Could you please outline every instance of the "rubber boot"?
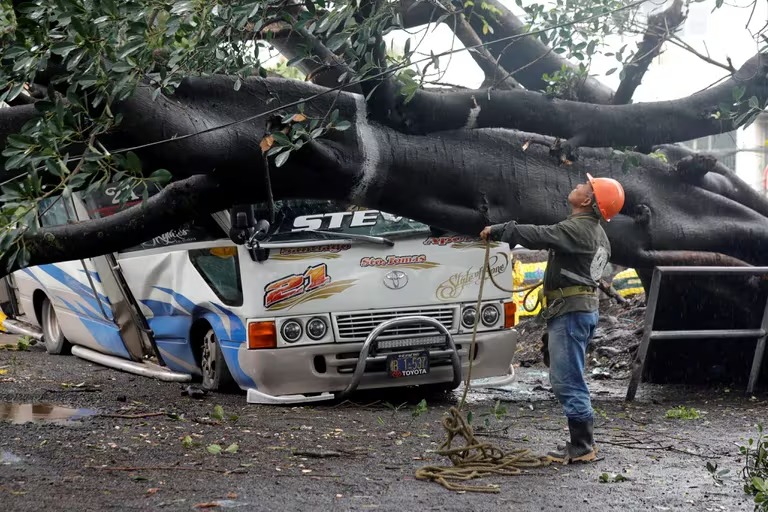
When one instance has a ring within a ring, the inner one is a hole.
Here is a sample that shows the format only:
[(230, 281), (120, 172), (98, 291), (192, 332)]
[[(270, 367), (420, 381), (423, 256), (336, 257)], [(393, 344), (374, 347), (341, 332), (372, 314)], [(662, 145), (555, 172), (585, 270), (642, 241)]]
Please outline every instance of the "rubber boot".
[(581, 421), (568, 419), (568, 423), (571, 440), (563, 448), (547, 454), (548, 461), (564, 464), (576, 462), (590, 462), (595, 460), (597, 451), (594, 441), (594, 431), (593, 420)]

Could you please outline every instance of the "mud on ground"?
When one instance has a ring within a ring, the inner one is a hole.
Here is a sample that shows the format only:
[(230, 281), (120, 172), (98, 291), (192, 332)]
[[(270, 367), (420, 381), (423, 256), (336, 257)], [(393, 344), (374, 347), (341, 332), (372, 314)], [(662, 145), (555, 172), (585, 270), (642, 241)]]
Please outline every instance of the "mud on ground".
[[(418, 391), (358, 395), (353, 402), (297, 407), (247, 406), (244, 395), (210, 394), (200, 400), (181, 395), (180, 385), (159, 382), (104, 368), (72, 357), (48, 356), (37, 346), (26, 352), (0, 350), (0, 418), (11, 410), (2, 404), (50, 404), (88, 410), (81, 419), (17, 424), (0, 420), (0, 496), (3, 511), (106, 510), (330, 510), (549, 510), (594, 511), (637, 510), (751, 510), (750, 497), (744, 495), (739, 478), (728, 479), (717, 487), (705, 467), (709, 461), (737, 476), (743, 464), (736, 444), (756, 435), (756, 422), (768, 419), (768, 392), (746, 398), (740, 390), (641, 385), (636, 403), (623, 402), (627, 381), (589, 379), (597, 415), (596, 437), (604, 460), (585, 466), (554, 466), (532, 469), (518, 476), (489, 478), (479, 482), (499, 484), (499, 494), (454, 493), (434, 483), (414, 480), (414, 471), (423, 465), (448, 463), (433, 452), (446, 437), (441, 422), (446, 410), (457, 402), (457, 396), (426, 396), (426, 408), (417, 405), (424, 396)], [(504, 448), (526, 448), (541, 454), (565, 438), (565, 423), (548, 386), (545, 367), (520, 368), (517, 383), (504, 390), (471, 391), (468, 407), (483, 438)], [(699, 420), (667, 420), (664, 413), (680, 404), (700, 411)], [(609, 484), (599, 481), (604, 472), (611, 478)], [(613, 482), (615, 473), (629, 480)]]

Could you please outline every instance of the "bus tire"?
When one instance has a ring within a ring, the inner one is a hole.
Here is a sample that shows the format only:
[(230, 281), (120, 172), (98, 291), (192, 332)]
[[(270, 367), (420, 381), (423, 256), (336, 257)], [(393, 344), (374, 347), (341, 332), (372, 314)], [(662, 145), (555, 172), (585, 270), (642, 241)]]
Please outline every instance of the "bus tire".
[(62, 331), (54, 309), (50, 301), (47, 297), (43, 299), (41, 310), (41, 325), (43, 333), (43, 340), (48, 354), (61, 355), (70, 353), (72, 345), (65, 337)]
[(209, 328), (203, 338), (202, 343), (201, 357), (202, 387), (207, 390), (212, 391), (229, 391), (235, 389), (235, 382), (228, 368), (225, 360), (217, 337), (213, 329)]

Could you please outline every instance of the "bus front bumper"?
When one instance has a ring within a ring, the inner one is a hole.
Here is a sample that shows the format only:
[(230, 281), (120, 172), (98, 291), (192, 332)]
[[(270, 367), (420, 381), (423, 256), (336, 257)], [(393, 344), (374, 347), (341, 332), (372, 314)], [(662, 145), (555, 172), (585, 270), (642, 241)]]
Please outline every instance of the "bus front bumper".
[[(330, 400), (346, 389), (351, 381), (363, 344), (359, 342), (300, 346), (261, 350), (249, 350), (242, 346), (238, 353), (239, 364), (243, 372), (253, 379), (257, 387), (246, 390), (248, 403), (272, 404), (294, 404)], [(518, 333), (514, 328), (500, 331), (477, 333), (475, 356), (472, 369), (473, 387), (498, 387), (510, 384), (514, 378), (514, 371), (510, 363), (515, 352)], [(397, 387), (440, 384), (449, 385), (454, 381), (454, 372), (449, 358), (445, 358), (445, 351), (430, 351), (430, 368), (428, 374), (401, 378), (389, 377), (384, 364), (386, 353), (367, 359), (366, 369), (355, 389), (380, 389)], [(460, 362), (462, 382), (469, 367), (468, 353), (471, 341), (471, 334), (452, 336)], [(474, 379), (484, 379), (476, 386)]]

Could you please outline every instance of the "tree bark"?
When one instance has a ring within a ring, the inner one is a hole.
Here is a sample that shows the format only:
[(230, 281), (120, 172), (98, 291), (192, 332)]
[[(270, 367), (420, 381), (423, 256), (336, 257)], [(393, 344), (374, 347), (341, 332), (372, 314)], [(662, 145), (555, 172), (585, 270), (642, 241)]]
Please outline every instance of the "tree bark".
[[(144, 203), (134, 206), (110, 216), (61, 226), (46, 228), (23, 235), (22, 240), (30, 255), (28, 266), (92, 257), (130, 247), (177, 227), (192, 218), (227, 208), (238, 196), (237, 189), (233, 189), (209, 176), (195, 176), (171, 184)], [(8, 251), (0, 260), (0, 268), (7, 268)]]
[[(356, 129), (334, 133), (297, 152), (271, 176), (275, 197), (344, 199), (353, 203), (405, 215), (440, 228), (475, 235), (487, 224), (515, 219), (524, 223), (546, 224), (558, 222), (568, 214), (565, 196), (587, 173), (618, 178), (624, 186), (627, 200), (622, 213), (605, 227), (613, 245), (612, 262), (629, 267), (649, 267), (670, 257), (669, 251), (695, 251), (699, 253), (719, 253), (750, 264), (768, 264), (767, 201), (743, 193), (749, 186), (734, 176), (710, 172), (697, 180), (688, 180), (670, 164), (648, 155), (618, 153), (609, 149), (583, 149), (581, 159), (570, 166), (556, 167), (547, 148), (538, 144), (523, 149), (533, 136), (551, 144), (549, 139), (528, 133), (502, 129), (454, 130), (422, 135), (406, 134), (368, 119), (368, 109), (362, 96), (345, 93), (320, 96), (306, 104), (308, 116), (321, 116), (332, 106), (339, 109), (341, 117), (353, 121)], [(177, 176), (204, 174), (222, 185), (212, 203), (205, 194), (188, 189), (187, 210), (210, 211), (238, 203), (265, 200), (264, 173), (259, 144), (265, 133), (266, 116), (189, 138), (181, 136), (268, 111), (269, 99), (277, 97), (284, 103), (310, 97), (324, 89), (302, 82), (274, 79), (249, 79), (237, 93), (228, 77), (186, 79), (174, 97), (151, 101), (149, 88), (140, 88), (134, 96), (114, 109), (124, 115), (124, 122), (108, 143), (112, 149), (149, 143), (175, 136), (177, 140), (137, 150), (147, 169), (166, 167)], [(66, 245), (54, 256), (59, 259), (90, 256), (133, 244), (137, 238), (113, 239), (107, 247), (92, 243), (105, 228), (98, 220), (66, 228)], [(144, 222), (141, 232), (147, 240), (181, 223), (183, 215), (173, 214), (166, 223)], [(178, 207), (174, 202), (157, 199), (151, 211), (172, 214)], [(133, 218), (126, 216), (111, 219), (110, 229)], [(626, 168), (629, 155), (637, 159), (639, 166)], [(39, 262), (43, 254), (34, 254), (32, 262)], [(34, 252), (50, 250), (44, 243)], [(47, 229), (36, 235), (45, 240)]]
[(551, 99), (539, 93), (521, 90), (485, 92), (473, 91), (454, 91), (448, 92), (420, 91), (409, 104), (403, 106), (399, 115), (406, 120), (407, 125), (400, 128), (415, 133), (427, 133), (443, 130), (466, 128), (500, 127), (519, 129), (552, 136), (578, 140), (580, 146), (599, 147), (634, 146), (647, 147), (668, 142), (688, 140), (712, 134), (728, 132), (737, 127), (730, 118), (718, 115), (721, 103), (732, 104), (734, 88), (741, 87), (745, 88), (744, 99), (755, 95), (762, 105), (768, 98), (768, 54), (758, 54), (746, 62), (732, 78), (715, 87), (682, 99), (626, 105), (599, 105), (563, 100)]
[[(576, 71), (575, 65), (552, 51), (538, 39), (533, 36), (525, 36), (510, 42), (493, 43), (486, 47), (490, 54), (496, 58), (502, 67), (512, 73), (513, 77), (527, 89), (534, 91), (542, 91), (546, 89), (547, 84), (542, 78), (543, 74), (559, 70), (564, 65), (569, 69)], [(470, 17), (470, 24), (482, 42), (487, 43), (493, 40), (513, 36), (523, 36), (525, 24), (501, 3), (496, 0), (485, 0), (488, 4), (501, 11), (502, 15), (495, 19), (489, 17), (487, 20), (494, 33), (483, 34), (481, 21), (476, 17)], [(414, 0), (401, 0), (404, 24), (406, 28), (411, 28), (437, 20), (441, 16), (450, 13), (430, 2)], [(588, 103), (607, 104), (611, 103), (613, 91), (593, 77), (588, 77), (576, 89), (574, 98)], [(463, 9), (463, 2), (454, 4), (455, 9)], [(445, 18), (445, 22), (452, 24), (450, 16)]]
[(621, 81), (613, 99), (613, 104), (622, 104), (629, 103), (648, 68), (650, 64), (660, 53), (662, 46), (669, 36), (675, 32), (685, 19), (682, 0), (674, 0), (671, 6), (662, 12), (648, 17), (648, 27), (636, 53), (630, 63), (624, 67), (624, 77)]

